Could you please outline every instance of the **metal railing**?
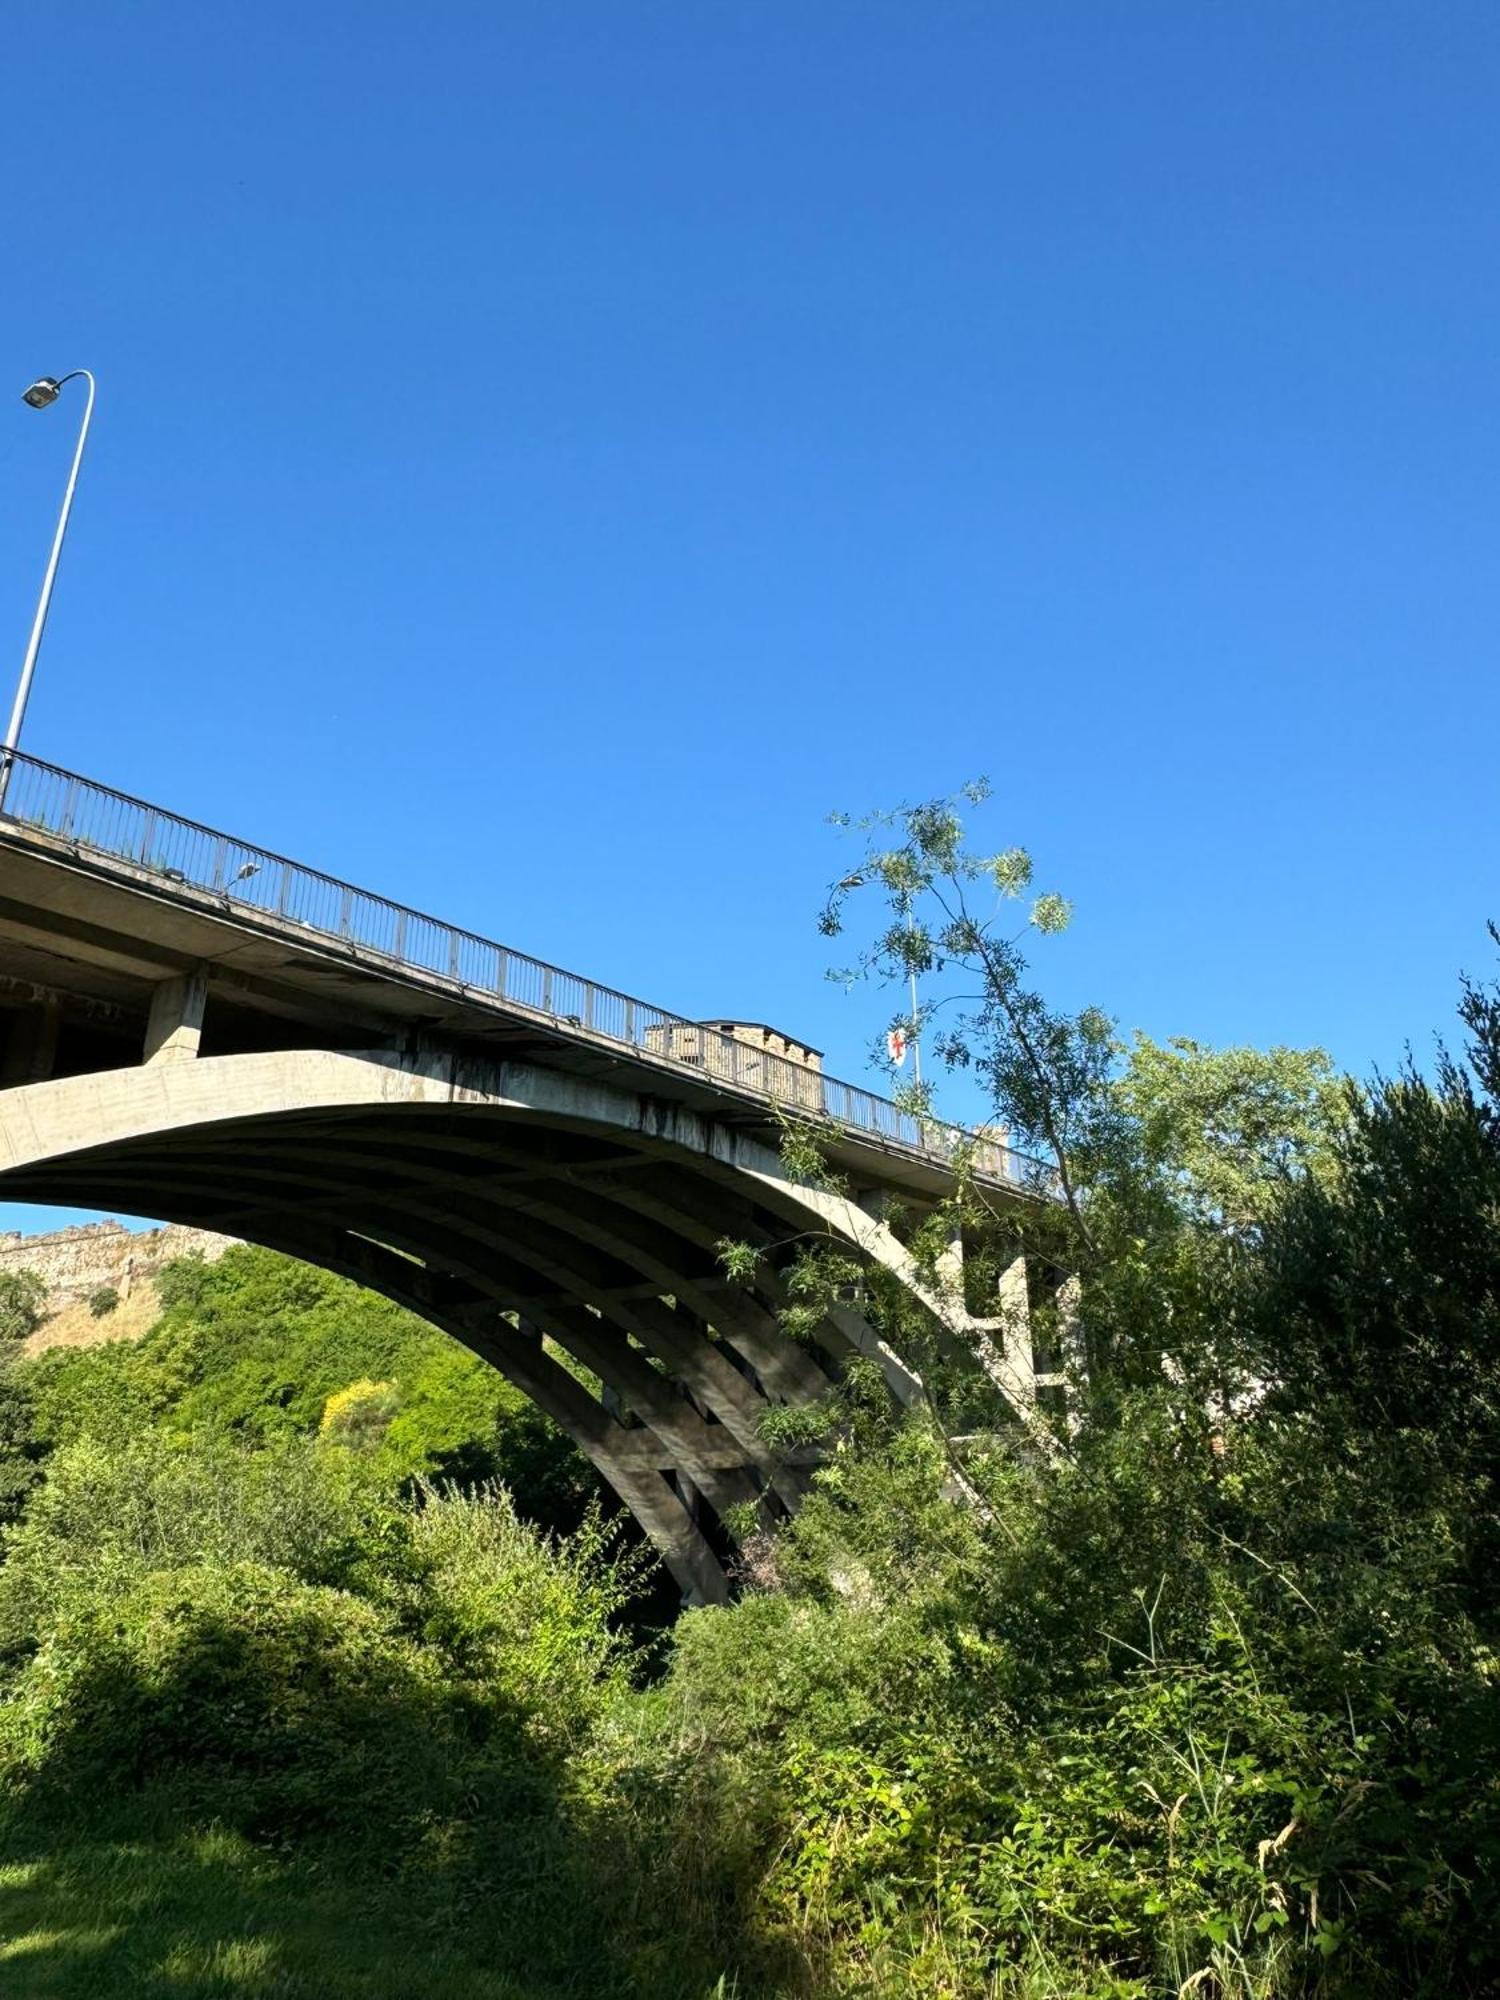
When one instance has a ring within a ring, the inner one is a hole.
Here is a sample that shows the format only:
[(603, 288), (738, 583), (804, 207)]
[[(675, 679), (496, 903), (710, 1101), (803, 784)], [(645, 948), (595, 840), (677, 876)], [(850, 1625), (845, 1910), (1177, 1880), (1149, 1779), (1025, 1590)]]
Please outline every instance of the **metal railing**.
[(541, 1019), (556, 1028), (620, 1045), (646, 1057), (696, 1069), (707, 1078), (790, 1111), (823, 1116), (842, 1128), (942, 1162), (971, 1147), (977, 1172), (1013, 1183), (1035, 1180), (1039, 1163), (991, 1139), (939, 1121), (923, 1119), (872, 1092), (558, 968), (21, 753), (12, 752), (0, 802), (0, 826), (43, 834), (93, 858), (124, 863), (170, 887), (211, 896), (222, 909), (307, 931), (320, 941), (425, 976), (466, 999)]

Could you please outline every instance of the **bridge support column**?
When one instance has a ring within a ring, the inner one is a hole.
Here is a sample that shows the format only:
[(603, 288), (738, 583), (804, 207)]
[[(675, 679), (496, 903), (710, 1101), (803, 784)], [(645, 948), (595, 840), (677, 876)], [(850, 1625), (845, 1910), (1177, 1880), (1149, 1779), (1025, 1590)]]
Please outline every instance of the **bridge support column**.
[(965, 1261), (962, 1229), (956, 1225), (950, 1231), (945, 1247), (938, 1256), (936, 1268), (939, 1281), (944, 1290), (951, 1295), (955, 1308), (955, 1316), (961, 1316), (965, 1310)]
[(1024, 1256), (1017, 1256), (1001, 1275), (998, 1288), (1002, 1352), (1017, 1383), (1024, 1384), (1029, 1395), (1034, 1398), (1036, 1383), (1027, 1273)]
[(208, 988), (206, 974), (201, 968), (182, 976), (166, 981), (156, 987), (152, 996), (144, 1047), (144, 1063), (148, 1065), (192, 1059), (198, 1056)]

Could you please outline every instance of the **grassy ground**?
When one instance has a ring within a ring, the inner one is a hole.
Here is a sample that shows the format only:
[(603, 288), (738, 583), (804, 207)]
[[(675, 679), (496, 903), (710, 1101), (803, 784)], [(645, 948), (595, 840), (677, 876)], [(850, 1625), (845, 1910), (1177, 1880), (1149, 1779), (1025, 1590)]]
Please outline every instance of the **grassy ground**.
[(434, 1935), (435, 1910), (419, 1890), (405, 1898), (400, 1882), (354, 1884), (266, 1854), (228, 1831), (164, 1832), (145, 1840), (75, 1839), (61, 1849), (25, 1855), (15, 1842), (0, 1869), (0, 1992), (9, 2000), (417, 2000), (557, 2000), (562, 1988), (525, 1985), (478, 1962), (460, 1939)]

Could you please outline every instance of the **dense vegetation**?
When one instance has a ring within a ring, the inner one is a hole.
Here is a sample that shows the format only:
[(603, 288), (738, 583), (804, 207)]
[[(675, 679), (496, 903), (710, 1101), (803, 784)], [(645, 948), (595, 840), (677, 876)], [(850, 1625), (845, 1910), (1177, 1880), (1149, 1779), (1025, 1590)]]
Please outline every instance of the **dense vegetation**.
[[(11, 1365), (0, 1406), (10, 1524), (0, 1576), (3, 1990), (21, 1995), (448, 1995), (503, 2000), (838, 1996), (1475, 1996), (1500, 1990), (1497, 1399), (1500, 1388), (1500, 1003), (1475, 988), (1462, 1001), (1467, 1055), (1354, 1090), (1314, 1055), (1117, 1044), (1095, 1018), (1051, 1016), (1023, 990), (1019, 961), (1000, 965), (968, 1053), (995, 1064), (996, 1096), (1030, 1137), (1049, 1119), (1074, 1171), (1032, 1252), (1076, 1270), (1090, 1386), (1071, 1430), (990, 1426), (954, 1465), (964, 1390), (900, 1419), (857, 1372), (822, 1414), (831, 1460), (808, 1507), (761, 1552), (739, 1604), (687, 1614), (665, 1635), (634, 1614), (643, 1563), (594, 1505), (585, 1468), (494, 1376), (405, 1315), (338, 1282), (251, 1249), (173, 1273), (161, 1322), (145, 1339)], [(901, 908), (881, 947), (904, 957), (944, 944)], [(794, 1312), (848, 1274), (811, 1250)], [(1023, 1043), (1049, 1051), (1050, 1081), (1026, 1072)], [(27, 1301), (4, 1299), (0, 1328), (24, 1331)]]

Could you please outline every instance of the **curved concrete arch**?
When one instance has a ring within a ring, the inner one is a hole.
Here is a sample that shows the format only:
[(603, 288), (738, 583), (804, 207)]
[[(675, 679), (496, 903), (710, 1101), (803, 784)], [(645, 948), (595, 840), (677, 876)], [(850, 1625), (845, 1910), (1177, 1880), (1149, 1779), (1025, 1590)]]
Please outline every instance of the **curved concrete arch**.
[[(792, 1182), (769, 1146), (692, 1111), (594, 1081), (519, 1064), (309, 1050), (221, 1056), (20, 1086), (0, 1099), (0, 1183), (22, 1198), (132, 1207), (224, 1229), (346, 1273), (423, 1313), (500, 1367), (586, 1450), (694, 1597), (723, 1595), (724, 1574), (693, 1514), (694, 1490), (717, 1512), (773, 1490), (795, 1505), (810, 1467), (768, 1450), (759, 1428), (767, 1397), (804, 1402), (824, 1392), (830, 1377), (778, 1327), (779, 1279), (769, 1263), (757, 1287), (729, 1289), (715, 1263), (724, 1234), (770, 1243), (775, 1229), (830, 1237), (893, 1271), (938, 1314), (894, 1233), (846, 1198)], [(828, 1342), (877, 1352), (897, 1393), (912, 1401), (921, 1386), (852, 1311), (836, 1314)], [(503, 1314), (517, 1310), (600, 1376), (625, 1422)], [(403, 1164), (383, 1182), (376, 1150), (385, 1138)]]
[[(548, 1280), (509, 1256), (499, 1269), (485, 1253), (503, 1240), (480, 1226), (462, 1227), (463, 1210), (448, 1213), (410, 1200), (400, 1191), (354, 1214), (386, 1244), (422, 1260), (423, 1267), (468, 1280), (500, 1312), (516, 1310), (600, 1376), (626, 1406), (682, 1460), (699, 1468), (699, 1483), (717, 1511), (755, 1497), (759, 1489), (743, 1477), (740, 1469), (714, 1465), (715, 1441), (703, 1416), (636, 1350), (606, 1312), (586, 1305), (586, 1289), (573, 1301), (537, 1302)], [(228, 1233), (262, 1240), (277, 1227), (278, 1208), (267, 1203), (269, 1186), (295, 1199), (297, 1216), (339, 1233), (345, 1226), (340, 1204), (323, 1205), (337, 1184), (332, 1178), (309, 1178), (293, 1163), (256, 1169), (237, 1162), (215, 1165), (207, 1181), (167, 1178), (149, 1169), (131, 1184), (157, 1206), (191, 1204), (198, 1218)], [(205, 1216), (200, 1196), (206, 1184), (217, 1199), (229, 1195), (228, 1205)], [(777, 1474), (773, 1455), (766, 1453), (760, 1465), (768, 1484)]]
[[(782, 1209), (815, 1221), (824, 1198), (787, 1180), (773, 1151), (753, 1139), (677, 1104), (637, 1095), (603, 1083), (533, 1066), (453, 1057), (406, 1057), (378, 1051), (295, 1050), (201, 1058), (193, 1062), (116, 1069), (22, 1086), (5, 1092), (0, 1123), (0, 1175), (131, 1141), (318, 1112), (334, 1114), (363, 1110), (484, 1111), (557, 1130), (618, 1135), (638, 1151), (658, 1152), (751, 1178)], [(845, 1203), (856, 1223), (871, 1228), (871, 1218)]]
[(895, 1272), (941, 1318), (944, 1304), (924, 1286), (909, 1255), (891, 1231), (847, 1197), (789, 1180), (776, 1153), (757, 1140), (675, 1103), (634, 1095), (600, 1082), (521, 1064), (314, 1050), (209, 1057), (186, 1063), (113, 1070), (25, 1086), (5, 1093), (0, 1139), (0, 1176), (18, 1176), (25, 1168), (123, 1143), (307, 1112), (413, 1108), (485, 1110), (557, 1129), (621, 1135), (638, 1149), (686, 1159), (711, 1177), (751, 1191), (768, 1209), (806, 1230), (830, 1235)]
[[(723, 1596), (727, 1582), (699, 1519), (699, 1497), (719, 1516), (749, 1500), (794, 1506), (806, 1487), (815, 1454), (772, 1450), (761, 1425), (770, 1402), (806, 1403), (825, 1393), (832, 1377), (778, 1322), (785, 1295), (775, 1253), (812, 1235), (890, 1271), (947, 1335), (973, 1355), (1023, 1416), (1033, 1404), (1029, 1362), (925, 1279), (893, 1230), (846, 1195), (792, 1181), (774, 1149), (735, 1126), (594, 1077), (474, 1057), (309, 1050), (204, 1057), (25, 1085), (0, 1093), (0, 1184), (20, 1199), (122, 1207), (224, 1230), (353, 1276), (429, 1317), (501, 1369), (573, 1436), (636, 1516), (690, 1596)], [(834, 1375), (849, 1348), (874, 1356), (900, 1400), (918, 1401), (922, 1383), (851, 1306), (831, 1312), (820, 1337)], [(717, 1259), (724, 1236), (749, 1241), (765, 1254), (749, 1287), (729, 1286)], [(604, 1384), (597, 1397), (541, 1346), (545, 1333)]]
[[(758, 1423), (767, 1403), (738, 1370), (684, 1370), (682, 1362), (702, 1346), (701, 1337), (664, 1353), (656, 1333), (662, 1323), (630, 1314), (627, 1328), (610, 1288), (640, 1289), (641, 1283), (691, 1296), (696, 1288), (677, 1277), (692, 1262), (684, 1243), (674, 1263), (671, 1241), (658, 1239), (651, 1257), (634, 1259), (627, 1239), (579, 1226), (573, 1236), (563, 1226), (576, 1220), (551, 1207), (543, 1243), (524, 1224), (538, 1206), (529, 1200), (518, 1205), (519, 1224), (486, 1200), (483, 1182), (468, 1200), (451, 1187), (443, 1204), (426, 1201), (423, 1181), (376, 1185), (340, 1168), (341, 1155), (334, 1149), (316, 1149), (321, 1166), (310, 1170), (296, 1127), (279, 1124), (252, 1163), (246, 1163), (243, 1127), (231, 1127), (222, 1149), (160, 1155), (138, 1140), (130, 1155), (131, 1182), (161, 1200), (199, 1196), (205, 1185), (228, 1198), (211, 1222), (229, 1234), (254, 1235), (271, 1192), (297, 1201), (299, 1212), (334, 1225), (357, 1220), (392, 1244), (468, 1278), (503, 1306), (519, 1309), (575, 1353), (582, 1338), (591, 1351), (581, 1355), (643, 1419), (647, 1414), (629, 1384), (643, 1385), (628, 1335), (673, 1365), (721, 1422), (729, 1424), (764, 1481), (799, 1496), (805, 1481), (796, 1469), (781, 1465), (759, 1437)], [(822, 1393), (828, 1384), (764, 1311), (739, 1348), (796, 1397)], [(714, 1298), (700, 1301), (730, 1339), (746, 1312), (742, 1301), (726, 1290), (727, 1311)], [(743, 1397), (720, 1407), (725, 1380), (750, 1394), (755, 1406), (746, 1425), (734, 1426)], [(602, 1235), (619, 1256), (618, 1268), (592, 1255)], [(85, 1154), (81, 1171), (97, 1174), (101, 1154)], [(545, 1303), (550, 1285), (568, 1293), (568, 1301)], [(581, 1320), (575, 1308), (592, 1308), (592, 1325)], [(601, 1365), (606, 1355), (618, 1359), (620, 1368)], [(65, 1163), (51, 1173), (70, 1175)]]
[[(460, 1341), (503, 1374), (564, 1431), (593, 1464), (647, 1534), (689, 1602), (723, 1602), (729, 1593), (725, 1569), (670, 1478), (678, 1458), (688, 1456), (644, 1425), (634, 1430), (618, 1420), (535, 1341), (507, 1323), (493, 1300), (449, 1298), (432, 1271), (382, 1246), (291, 1210), (235, 1219), (238, 1232), (247, 1240), (343, 1275), (411, 1310)], [(147, 1183), (148, 1206), (160, 1220), (213, 1229), (224, 1220), (204, 1193)], [(119, 1203), (122, 1183), (106, 1174), (99, 1181), (73, 1183), (73, 1191), (85, 1206), (106, 1207)], [(702, 1451), (690, 1461), (712, 1481), (716, 1469), (705, 1464)]]
[[(685, 1172), (656, 1162), (649, 1176), (639, 1172), (642, 1154), (622, 1155), (618, 1165), (579, 1184), (567, 1171), (527, 1172), (525, 1192), (499, 1204), (507, 1217), (530, 1217), (561, 1229), (571, 1245), (582, 1243), (617, 1257), (698, 1310), (771, 1388), (794, 1400), (823, 1393), (827, 1383), (802, 1349), (784, 1337), (775, 1315), (788, 1300), (779, 1273), (765, 1262), (747, 1285), (729, 1287), (720, 1272), (719, 1246), (728, 1233), (768, 1251), (776, 1236), (773, 1220), (725, 1180), (693, 1196)], [(455, 1188), (462, 1200), (488, 1200), (507, 1176), (454, 1173), (446, 1156), (458, 1150), (451, 1138), (424, 1141), (428, 1165), (414, 1187), (419, 1202), (439, 1185)], [(497, 1234), (493, 1222), (476, 1218), (498, 1248), (517, 1262), (542, 1263), (548, 1281), (572, 1286), (576, 1273), (566, 1258), (538, 1256), (536, 1241), (513, 1227)], [(348, 1182), (347, 1153), (299, 1147), (293, 1169), (302, 1179), (308, 1158), (322, 1162), (338, 1177), (323, 1184), (341, 1190)], [(851, 1314), (840, 1313), (827, 1329), (831, 1350), (852, 1346), (876, 1352), (869, 1329), (850, 1339)], [(915, 1379), (887, 1350), (880, 1351), (897, 1395), (909, 1401)], [(522, 1161), (524, 1153), (488, 1139), (463, 1146), (473, 1156)], [(697, 1253), (707, 1254), (713, 1296), (683, 1279)], [(651, 1330), (633, 1324), (629, 1331), (656, 1352)], [(580, 1284), (579, 1298), (603, 1312), (596, 1292)], [(712, 1380), (693, 1386), (715, 1405)]]
[[(519, 1310), (602, 1377), (623, 1403), (697, 1469), (699, 1486), (718, 1512), (773, 1488), (792, 1504), (805, 1488), (806, 1472), (768, 1448), (759, 1429), (767, 1401), (703, 1334), (672, 1326), (682, 1314), (660, 1300), (639, 1300), (633, 1310), (599, 1294), (564, 1246), (552, 1263), (480, 1219), (461, 1227), (463, 1210), (436, 1209), (413, 1198), (406, 1182), (364, 1198), (344, 1196), (337, 1151), (317, 1149), (329, 1171), (309, 1171), (297, 1126), (278, 1120), (247, 1162), (246, 1126), (224, 1127), (221, 1147), (163, 1154), (138, 1139), (123, 1159), (113, 1146), (67, 1157), (49, 1169), (50, 1183), (77, 1205), (109, 1205), (122, 1199), (118, 1177), (127, 1174), (134, 1206), (263, 1242), (289, 1200), (299, 1217), (339, 1229), (352, 1219), (434, 1268), (468, 1281), (500, 1310)], [(631, 1335), (665, 1362), (710, 1414), (706, 1421), (629, 1345)], [(750, 1481), (714, 1464), (732, 1437)], [(685, 1434), (715, 1419), (726, 1428), (717, 1439), (704, 1435), (690, 1450)], [(550, 1285), (567, 1297), (549, 1298)]]

